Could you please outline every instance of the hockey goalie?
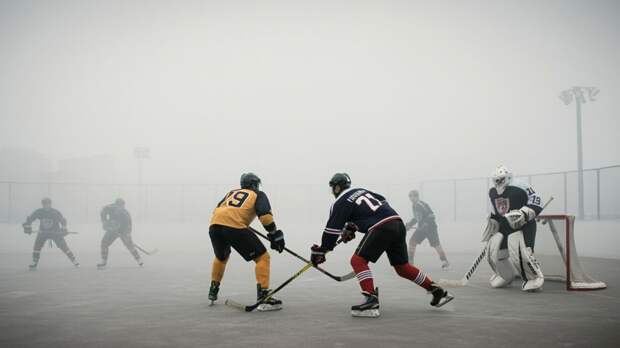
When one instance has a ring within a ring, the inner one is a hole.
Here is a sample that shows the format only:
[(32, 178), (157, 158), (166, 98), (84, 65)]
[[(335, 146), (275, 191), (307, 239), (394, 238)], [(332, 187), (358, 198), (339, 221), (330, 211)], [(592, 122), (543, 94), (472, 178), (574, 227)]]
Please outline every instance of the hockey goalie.
[(494, 289), (509, 286), (517, 275), (523, 280), (522, 291), (534, 292), (542, 290), (544, 278), (541, 268), (534, 256), (534, 249), (536, 233), (536, 217), (543, 209), (541, 198), (530, 186), (513, 179), (512, 174), (505, 166), (498, 166), (493, 174), (493, 186), (489, 191), (491, 211), (483, 237), (483, 242), (487, 242), (486, 253), (489, 264), (494, 273), (489, 282)]

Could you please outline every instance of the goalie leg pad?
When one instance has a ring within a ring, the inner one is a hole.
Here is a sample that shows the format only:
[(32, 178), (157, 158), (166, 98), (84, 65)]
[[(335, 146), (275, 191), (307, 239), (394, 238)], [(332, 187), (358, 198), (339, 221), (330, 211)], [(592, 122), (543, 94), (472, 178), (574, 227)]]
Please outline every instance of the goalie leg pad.
[(509, 254), (507, 249), (499, 249), (504, 238), (504, 236), (500, 233), (495, 233), (489, 240), (487, 244), (487, 259), (491, 268), (495, 274), (489, 279), (493, 288), (504, 287), (510, 284), (514, 278), (515, 274), (515, 270), (509, 259)]
[(538, 262), (533, 255), (532, 249), (526, 246), (524, 240), (522, 231), (518, 231), (509, 235), (508, 242), (511, 262), (520, 274), (524, 281), (522, 285), (522, 290), (527, 291), (536, 291), (541, 289), (544, 283), (544, 276)]

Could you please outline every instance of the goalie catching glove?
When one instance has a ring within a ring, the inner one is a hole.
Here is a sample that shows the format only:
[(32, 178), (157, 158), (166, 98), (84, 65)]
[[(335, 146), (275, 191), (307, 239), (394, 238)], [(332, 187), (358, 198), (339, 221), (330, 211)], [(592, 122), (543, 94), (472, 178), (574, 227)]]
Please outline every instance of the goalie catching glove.
[(326, 249), (316, 244), (314, 244), (311, 248), (311, 262), (314, 266), (318, 266), (320, 264), (325, 262), (326, 260), (325, 253), (326, 255)]
[(344, 227), (342, 231), (341, 238), (343, 243), (347, 243), (352, 240), (355, 239), (355, 234), (358, 230), (358, 226), (355, 223), (351, 222), (347, 222)]
[(273, 232), (269, 232), (268, 235), (269, 240), (271, 249), (278, 251), (281, 254), (285, 247), (285, 242), (283, 232), (280, 230), (276, 230)]
[(507, 213), (504, 216), (508, 222), (511, 228), (515, 230), (519, 230), (521, 228), (527, 223), (535, 218), (536, 214), (534, 210), (526, 206), (525, 206), (517, 210), (512, 210)]

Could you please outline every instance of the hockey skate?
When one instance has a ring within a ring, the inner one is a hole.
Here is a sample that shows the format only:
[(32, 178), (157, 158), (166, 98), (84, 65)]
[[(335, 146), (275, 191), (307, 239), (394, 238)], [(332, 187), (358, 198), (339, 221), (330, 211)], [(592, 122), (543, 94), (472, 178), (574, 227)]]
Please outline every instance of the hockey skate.
[(31, 263), (28, 267), (30, 271), (36, 271), (37, 269), (38, 263), (33, 263), (32, 265)]
[(73, 260), (71, 261), (75, 268), (80, 268), (80, 264), (77, 260)]
[(444, 261), (442, 261), (442, 263), (441, 267), (443, 271), (449, 271), (450, 269), (450, 263), (446, 260)]
[(455, 298), (455, 297), (442, 288), (434, 283), (432, 283), (428, 293), (432, 294), (433, 298), (429, 305), (436, 307), (441, 307)]
[[(273, 297), (271, 297), (265, 301), (258, 306), (257, 310), (262, 312), (269, 311), (273, 311), (282, 309), (282, 301), (277, 299)], [(270, 289), (261, 289), (260, 284), (257, 284), (257, 300), (261, 301), (260, 300), (266, 296), (270, 291)]]
[(107, 265), (107, 261), (106, 260), (102, 260), (101, 262), (97, 264), (97, 269), (99, 270), (103, 270), (105, 269)]
[(357, 317), (380, 317), (378, 293), (378, 289), (377, 287), (373, 293), (361, 292), (365, 299), (364, 303), (357, 305), (351, 307), (351, 312), (352, 316)]
[(528, 292), (537, 292), (542, 291), (542, 287), (544, 283), (544, 279), (543, 277), (539, 277), (532, 280), (527, 280), (522, 283), (522, 290)]
[(218, 299), (218, 295), (219, 291), (220, 283), (216, 282), (217, 281), (212, 281), (210, 287), (209, 291), (208, 298), (211, 302), (210, 305), (213, 305), (216, 300)]

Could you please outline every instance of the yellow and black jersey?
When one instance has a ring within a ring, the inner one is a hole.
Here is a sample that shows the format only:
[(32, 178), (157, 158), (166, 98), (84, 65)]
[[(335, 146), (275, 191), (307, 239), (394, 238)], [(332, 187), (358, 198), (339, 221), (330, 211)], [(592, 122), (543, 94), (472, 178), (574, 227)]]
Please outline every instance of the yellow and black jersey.
[(210, 224), (213, 225), (220, 225), (240, 229), (248, 228), (254, 218), (258, 216), (260, 221), (267, 231), (274, 231), (276, 228), (269, 201), (265, 193), (261, 191), (255, 191), (248, 189), (237, 189), (229, 192), (218, 204), (213, 213)]

